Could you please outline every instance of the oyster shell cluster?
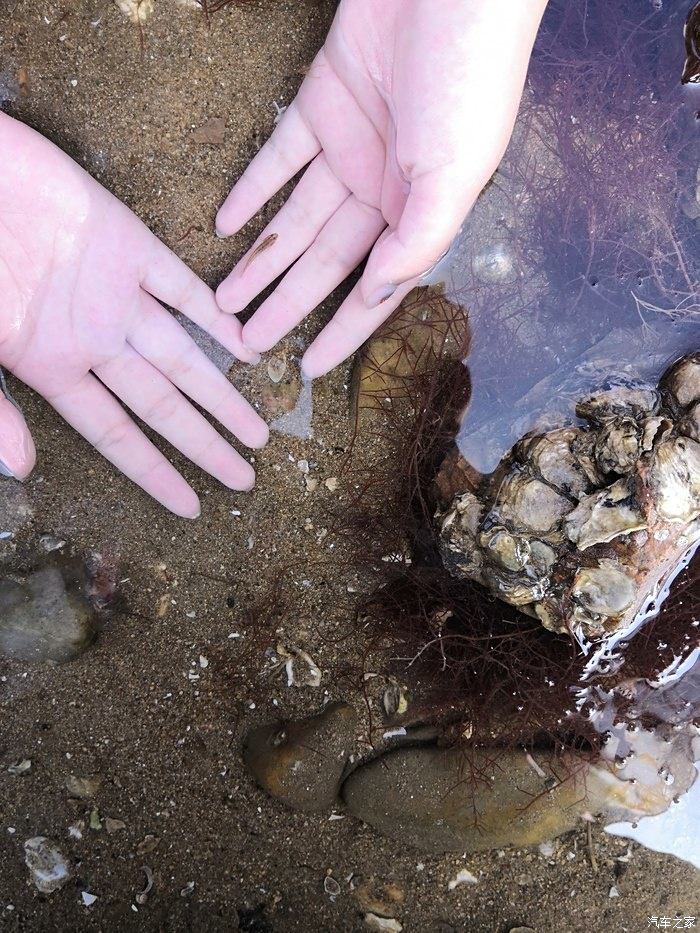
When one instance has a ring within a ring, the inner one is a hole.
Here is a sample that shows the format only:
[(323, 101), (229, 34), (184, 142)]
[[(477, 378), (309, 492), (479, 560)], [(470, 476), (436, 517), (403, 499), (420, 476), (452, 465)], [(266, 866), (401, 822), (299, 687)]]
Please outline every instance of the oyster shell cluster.
[(657, 387), (623, 377), (610, 377), (597, 392), (580, 400), (575, 411), (583, 423), (522, 437), (492, 475), (457, 492), (445, 509), (439, 511), (441, 555), (451, 574), (481, 583), (502, 600), (539, 619), (546, 628), (556, 632), (572, 631), (582, 640), (597, 639), (625, 627), (654, 600), (661, 587), (677, 570), (684, 555), (700, 540), (700, 351), (682, 357), (667, 370)]

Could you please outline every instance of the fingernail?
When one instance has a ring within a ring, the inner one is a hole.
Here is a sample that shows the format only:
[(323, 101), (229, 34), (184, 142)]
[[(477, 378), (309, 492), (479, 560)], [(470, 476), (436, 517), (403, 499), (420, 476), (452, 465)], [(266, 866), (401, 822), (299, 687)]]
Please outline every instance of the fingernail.
[(397, 285), (389, 284), (374, 291), (368, 298), (366, 302), (366, 305), (368, 309), (374, 308), (391, 298), (397, 290)]
[(10, 469), (0, 460), (0, 477), (7, 478), (16, 478)]
[(220, 239), (224, 239), (227, 238), (225, 234), (221, 232), (219, 228), (215, 226), (215, 236)]

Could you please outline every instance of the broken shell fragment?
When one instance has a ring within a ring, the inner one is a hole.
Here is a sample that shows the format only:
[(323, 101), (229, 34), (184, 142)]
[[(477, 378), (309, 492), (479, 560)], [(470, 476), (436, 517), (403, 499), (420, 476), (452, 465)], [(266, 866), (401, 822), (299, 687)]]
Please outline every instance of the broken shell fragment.
[[(492, 474), (466, 485), (469, 472), (450, 451), (441, 467), (438, 491), (447, 490), (437, 515), (441, 556), (450, 574), (484, 584), (500, 599), (539, 619), (546, 628), (555, 632), (575, 631), (581, 639), (600, 638), (629, 624), (673, 576), (686, 556), (700, 540), (700, 350), (676, 362), (660, 380), (659, 389), (625, 376), (610, 376), (600, 389), (579, 401), (576, 411), (589, 425), (572, 425), (521, 438)], [(445, 476), (445, 463), (455, 477)]]
[(24, 844), (25, 862), (30, 872), (30, 877), (38, 890), (44, 894), (50, 894), (64, 886), (71, 876), (71, 867), (68, 860), (59, 848), (46, 837), (40, 836), (28, 839)]

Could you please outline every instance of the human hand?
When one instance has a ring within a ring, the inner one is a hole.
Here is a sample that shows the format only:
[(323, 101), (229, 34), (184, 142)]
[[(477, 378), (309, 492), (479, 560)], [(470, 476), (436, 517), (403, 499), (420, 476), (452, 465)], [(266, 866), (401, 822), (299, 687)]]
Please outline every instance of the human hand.
[[(268, 438), (267, 426), (156, 299), (177, 308), (240, 359), (253, 362), (257, 356), (242, 344), (240, 322), (219, 312), (212, 292), (126, 207), (46, 139), (12, 118), (0, 113), (0, 151), (3, 156), (0, 191), (0, 364), (42, 395), (79, 432), (128, 477), (177, 515), (194, 518), (199, 514), (199, 499), (183, 478), (131, 420), (111, 392), (180, 451), (231, 489), (249, 489), (254, 483), (254, 470), (185, 398), (186, 394), (249, 447), (261, 447)], [(0, 390), (0, 460), (6, 473), (21, 479), (29, 475), (35, 460), (34, 447), (23, 417)]]
[(284, 206), (216, 292), (221, 309), (235, 314), (294, 262), (292, 269), (242, 329), (246, 346), (261, 352), (270, 349), (332, 291), (370, 254), (361, 280), (305, 354), (302, 365), (307, 376), (320, 376), (350, 356), (393, 311), (404, 297), (448, 249), (472, 205), (500, 162), (512, 131), (533, 43), (547, 0), (348, 0), (342, 0), (325, 44), (272, 135), (242, 175), (218, 213), (216, 223), (218, 235), (231, 236), (300, 169), (311, 163)]

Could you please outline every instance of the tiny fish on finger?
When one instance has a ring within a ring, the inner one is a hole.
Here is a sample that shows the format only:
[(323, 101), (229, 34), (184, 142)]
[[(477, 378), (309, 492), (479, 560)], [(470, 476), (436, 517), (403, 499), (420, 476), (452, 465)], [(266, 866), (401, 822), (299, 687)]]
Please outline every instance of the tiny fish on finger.
[(243, 273), (246, 271), (254, 259), (271, 246), (278, 240), (278, 233), (272, 233), (263, 239), (252, 251), (248, 257), (243, 269)]

